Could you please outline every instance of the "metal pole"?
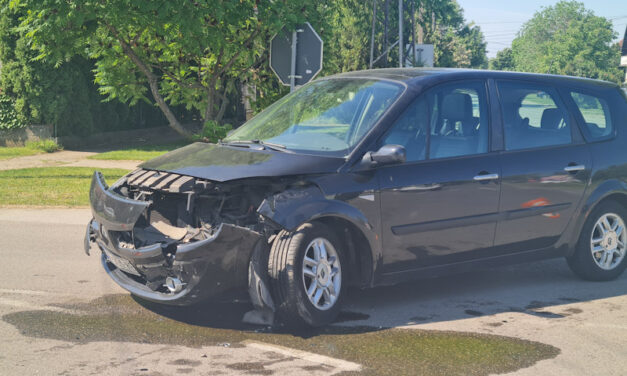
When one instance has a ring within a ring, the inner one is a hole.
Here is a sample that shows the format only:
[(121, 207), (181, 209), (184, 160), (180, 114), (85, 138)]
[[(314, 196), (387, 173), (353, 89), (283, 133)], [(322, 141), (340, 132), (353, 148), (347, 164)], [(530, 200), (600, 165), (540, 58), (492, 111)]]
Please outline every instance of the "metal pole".
[(411, 18), (412, 32), (411, 36), (412, 56), (412, 67), (416, 67), (416, 51), (415, 47), (416, 43), (415, 26), (415, 0), (411, 0)]
[(373, 68), (374, 50), (374, 44), (376, 21), (376, 4), (377, 0), (373, 0), (373, 4), (372, 25), (371, 37), (370, 56), (370, 61), (369, 68), (371, 69)]
[(403, 51), (404, 47), (403, 38), (403, 0), (399, 0), (398, 2), (399, 10), (399, 67), (403, 68)]
[(291, 63), (290, 86), (290, 92), (294, 91), (295, 89), (296, 67), (296, 60), (297, 36), (297, 32), (295, 29), (292, 33), (291, 57)]
[(389, 0), (385, 0), (385, 6), (384, 11), (385, 15), (384, 20), (384, 48), (386, 52), (384, 54), (384, 66), (387, 67), (388, 59), (388, 28), (389, 4)]

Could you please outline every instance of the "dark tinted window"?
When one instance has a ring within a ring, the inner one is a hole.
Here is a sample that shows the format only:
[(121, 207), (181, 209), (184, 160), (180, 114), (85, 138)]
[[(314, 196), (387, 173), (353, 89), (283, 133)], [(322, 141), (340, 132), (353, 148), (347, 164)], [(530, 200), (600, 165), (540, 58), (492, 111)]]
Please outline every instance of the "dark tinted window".
[(566, 144), (572, 142), (571, 127), (567, 114), (557, 98), (557, 94), (554, 89), (533, 84), (514, 82), (499, 82), (498, 86), (502, 108), (505, 137), (505, 150), (515, 150)]
[(395, 144), (404, 146), (406, 150), (407, 161), (416, 161), (425, 159), (426, 153), (426, 136), (429, 124), (429, 110), (427, 100), (425, 96), (421, 96), (420, 98), (410, 105), (397, 121), (393, 127), (384, 138), (382, 145), (389, 144)]
[(429, 158), (433, 159), (477, 154), (488, 152), (488, 126), (485, 90), (483, 84), (448, 85), (432, 90), (412, 103), (384, 138), (382, 144), (399, 144), (406, 148), (408, 161), (416, 161), (425, 159), (427, 154), (427, 142), (429, 138)]
[(612, 135), (613, 131), (608, 103), (602, 98), (596, 96), (575, 92), (571, 92), (571, 97), (579, 109), (585, 123), (584, 126), (584, 132), (589, 140), (597, 140), (605, 138)]
[(472, 85), (448, 86), (432, 93), (433, 109), (431, 120), (430, 147), (429, 158), (433, 159), (484, 153), (488, 150), (488, 120), (484, 85)]

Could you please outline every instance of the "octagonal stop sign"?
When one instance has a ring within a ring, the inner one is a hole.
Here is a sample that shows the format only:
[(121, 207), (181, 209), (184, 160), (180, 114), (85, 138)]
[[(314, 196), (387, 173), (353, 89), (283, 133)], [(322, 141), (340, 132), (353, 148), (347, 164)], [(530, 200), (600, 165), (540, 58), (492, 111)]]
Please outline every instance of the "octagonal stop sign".
[(323, 41), (309, 23), (298, 25), (295, 30), (289, 30), (285, 27), (272, 38), (270, 48), (270, 67), (280, 80), (282, 84), (290, 86), (298, 86), (303, 85), (312, 80), (320, 71), (322, 67), (323, 49)]

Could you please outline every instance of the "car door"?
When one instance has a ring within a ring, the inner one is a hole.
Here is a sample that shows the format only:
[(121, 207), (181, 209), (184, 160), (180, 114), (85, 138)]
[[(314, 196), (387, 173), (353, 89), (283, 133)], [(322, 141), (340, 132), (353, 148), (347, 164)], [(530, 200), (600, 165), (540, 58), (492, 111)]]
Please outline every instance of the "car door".
[(554, 87), (544, 84), (519, 81), (497, 81), (503, 122), (504, 150), (501, 154), (501, 164), (502, 178), (501, 182), (500, 217), (497, 226), (495, 245), (501, 254), (545, 248), (555, 243), (568, 224), (582, 197), (588, 180), (591, 166), (588, 148), (581, 138), (573, 118)]
[(436, 87), (416, 99), (380, 141), (380, 145), (399, 144), (405, 147), (408, 160), (402, 164), (379, 167), (376, 172), (380, 187), (383, 255), (383, 272), (387, 273), (410, 270), (428, 266), (445, 264), (477, 257), (492, 246), (498, 212), (499, 182), (498, 154), (489, 152), (489, 116), (485, 81), (479, 80), (448, 84)]

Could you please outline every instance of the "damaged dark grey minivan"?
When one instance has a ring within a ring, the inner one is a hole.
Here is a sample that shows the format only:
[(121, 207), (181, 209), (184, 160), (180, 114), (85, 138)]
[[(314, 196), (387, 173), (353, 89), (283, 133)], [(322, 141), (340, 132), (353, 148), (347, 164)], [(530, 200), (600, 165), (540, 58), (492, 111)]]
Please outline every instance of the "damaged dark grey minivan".
[(388, 69), (348, 73), (318, 80), (281, 99), (217, 144), (194, 143), (147, 162), (109, 187), (99, 172), (94, 173), (90, 194), (93, 217), (86, 230), (85, 249), (100, 248), (103, 267), (118, 284), (138, 297), (165, 304), (182, 305), (247, 289), (257, 311), (248, 320), (268, 323), (276, 311), (283, 321), (321, 326), (335, 319), (348, 286), (366, 287), (487, 265), (564, 256), (575, 273), (587, 279), (602, 280), (616, 278), (626, 267), (627, 153), (625, 149), (627, 104), (617, 85), (596, 81), (554, 76), (482, 71), (423, 69)]

